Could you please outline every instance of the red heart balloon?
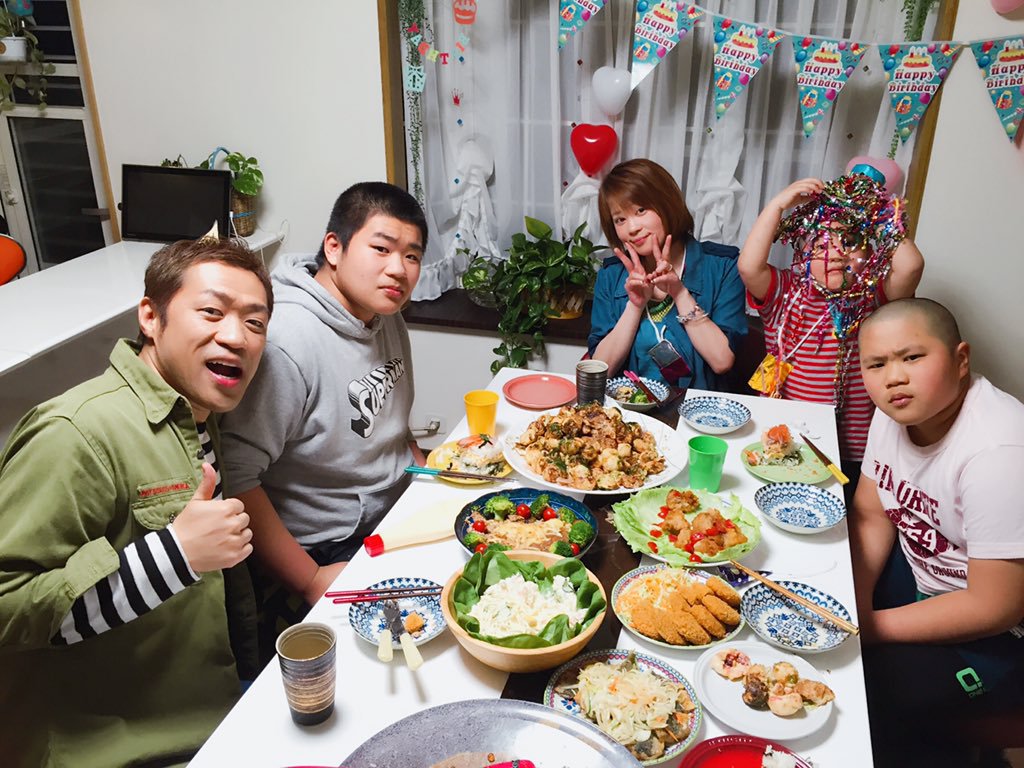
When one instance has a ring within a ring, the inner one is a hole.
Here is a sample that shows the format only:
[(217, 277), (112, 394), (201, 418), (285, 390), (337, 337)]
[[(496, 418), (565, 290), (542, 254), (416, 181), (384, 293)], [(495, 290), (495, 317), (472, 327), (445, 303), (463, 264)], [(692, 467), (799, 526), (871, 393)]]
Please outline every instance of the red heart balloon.
[(598, 173), (613, 156), (617, 146), (618, 138), (613, 128), (607, 125), (579, 124), (571, 131), (570, 142), (573, 153), (577, 160), (582, 171), (588, 175), (592, 176)]

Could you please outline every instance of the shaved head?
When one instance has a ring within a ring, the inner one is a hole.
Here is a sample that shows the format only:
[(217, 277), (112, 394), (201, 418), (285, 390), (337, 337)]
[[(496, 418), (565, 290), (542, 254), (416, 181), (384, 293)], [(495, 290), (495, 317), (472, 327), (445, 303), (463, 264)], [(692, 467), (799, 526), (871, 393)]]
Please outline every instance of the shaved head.
[(861, 330), (887, 320), (902, 319), (912, 316), (922, 320), (928, 332), (943, 343), (951, 352), (956, 350), (962, 339), (956, 320), (950, 311), (940, 303), (926, 298), (904, 298), (885, 304), (868, 316), (861, 324)]

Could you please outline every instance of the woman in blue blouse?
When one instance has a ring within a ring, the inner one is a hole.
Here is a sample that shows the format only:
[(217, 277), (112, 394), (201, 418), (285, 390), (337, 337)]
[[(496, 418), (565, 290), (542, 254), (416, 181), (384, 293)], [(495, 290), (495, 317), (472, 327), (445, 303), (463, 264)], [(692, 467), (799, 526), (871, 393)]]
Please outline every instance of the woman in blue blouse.
[(588, 344), (591, 357), (608, 363), (610, 375), (627, 368), (640, 375), (680, 386), (717, 390), (720, 376), (730, 370), (735, 360), (734, 352), (746, 331), (743, 284), (737, 270), (738, 248), (710, 242), (697, 242), (692, 236), (693, 221), (674, 178), (663, 168), (650, 160), (634, 159), (615, 166), (602, 183), (598, 200), (603, 231), (616, 255), (606, 259), (597, 276)]

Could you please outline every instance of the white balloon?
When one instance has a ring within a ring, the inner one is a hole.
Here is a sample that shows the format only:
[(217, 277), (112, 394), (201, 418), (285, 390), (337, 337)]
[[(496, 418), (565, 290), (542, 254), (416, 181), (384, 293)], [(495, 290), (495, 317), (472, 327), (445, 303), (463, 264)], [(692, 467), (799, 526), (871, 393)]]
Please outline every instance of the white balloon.
[(596, 70), (592, 79), (592, 89), (595, 101), (604, 113), (610, 117), (617, 115), (621, 113), (631, 94), (631, 77), (628, 71), (607, 66), (603, 66)]

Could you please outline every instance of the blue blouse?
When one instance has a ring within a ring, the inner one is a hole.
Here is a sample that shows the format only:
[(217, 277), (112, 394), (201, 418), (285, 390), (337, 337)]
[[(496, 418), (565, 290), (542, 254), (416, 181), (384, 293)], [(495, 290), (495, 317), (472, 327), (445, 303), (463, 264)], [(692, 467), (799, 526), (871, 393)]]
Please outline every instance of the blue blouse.
[[(708, 241), (699, 242), (691, 238), (686, 244), (686, 265), (683, 282), (697, 303), (726, 336), (731, 348), (735, 353), (747, 331), (744, 300), (745, 290), (737, 269), (738, 248)], [(615, 256), (605, 259), (596, 279), (588, 347), (591, 356), (604, 336), (612, 331), (630, 301), (624, 284), (629, 273)], [(674, 303), (667, 316), (656, 324), (665, 330), (665, 336), (691, 368), (691, 375), (669, 383), (679, 386), (713, 390), (718, 389), (720, 378), (697, 353), (680, 322)], [(664, 381), (659, 368), (646, 352), (659, 342), (645, 314), (623, 367), (658, 381)]]

